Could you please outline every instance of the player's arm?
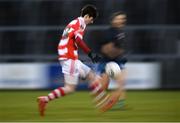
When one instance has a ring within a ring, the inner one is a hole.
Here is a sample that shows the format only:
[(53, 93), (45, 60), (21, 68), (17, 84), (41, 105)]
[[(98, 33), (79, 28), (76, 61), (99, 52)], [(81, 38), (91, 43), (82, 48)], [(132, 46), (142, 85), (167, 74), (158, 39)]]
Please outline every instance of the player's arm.
[(69, 28), (68, 34), (69, 38), (75, 38), (75, 43), (87, 54), (91, 52), (91, 50), (82, 39), (82, 35), (80, 34), (81, 30), (80, 25), (77, 20), (78, 19), (74, 20), (71, 22), (70, 23), (68, 26), (68, 30)]
[(82, 31), (80, 26), (77, 20), (72, 21), (69, 25), (69, 27), (72, 29), (67, 33), (69, 34), (69, 38), (75, 38), (75, 42), (87, 55), (88, 53), (88, 55), (91, 59), (94, 63), (95, 62), (99, 61), (100, 57), (92, 52), (92, 51), (86, 44), (83, 40), (82, 38), (82, 34), (80, 32)]
[(105, 56), (109, 58), (113, 58), (112, 59), (117, 57), (122, 54), (123, 54), (124, 50), (122, 48), (116, 47), (115, 43), (112, 41), (110, 42), (109, 42), (105, 44), (104, 43), (101, 47), (101, 53)]
[(75, 39), (77, 45), (87, 54), (88, 54), (88, 55), (91, 59), (93, 63), (94, 61), (94, 63), (99, 61), (100, 59), (100, 57), (96, 54), (92, 52), (92, 51), (86, 44), (79, 36), (76, 36)]
[(78, 36), (76, 36), (75, 40), (77, 45), (87, 54), (88, 54), (92, 51), (91, 50), (82, 39)]

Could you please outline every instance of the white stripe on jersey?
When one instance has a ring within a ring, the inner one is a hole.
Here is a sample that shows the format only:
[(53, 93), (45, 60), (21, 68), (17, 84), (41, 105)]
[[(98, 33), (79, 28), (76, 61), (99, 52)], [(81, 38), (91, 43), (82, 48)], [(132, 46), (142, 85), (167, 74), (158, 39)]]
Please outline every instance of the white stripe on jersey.
[(62, 58), (58, 58), (58, 60), (66, 60), (68, 58), (64, 57), (60, 57)]
[(69, 28), (68, 33), (72, 32), (74, 29), (73, 28)]
[(81, 40), (83, 38), (81, 34), (77, 33), (76, 32), (75, 38), (79, 37)]
[(83, 31), (85, 30), (86, 26), (85, 22), (84, 21), (83, 17), (78, 17), (79, 23), (80, 23), (80, 27), (82, 27)]
[(74, 50), (74, 55), (78, 56), (76, 55), (78, 55), (78, 51), (76, 50)]
[(69, 25), (73, 25), (77, 23), (77, 20), (74, 20), (70, 22)]
[(63, 55), (68, 52), (68, 49), (66, 48), (62, 49), (58, 49), (58, 51), (59, 55)]
[(67, 44), (69, 39), (70, 38), (65, 38), (67, 39), (61, 39), (59, 45), (62, 46)]

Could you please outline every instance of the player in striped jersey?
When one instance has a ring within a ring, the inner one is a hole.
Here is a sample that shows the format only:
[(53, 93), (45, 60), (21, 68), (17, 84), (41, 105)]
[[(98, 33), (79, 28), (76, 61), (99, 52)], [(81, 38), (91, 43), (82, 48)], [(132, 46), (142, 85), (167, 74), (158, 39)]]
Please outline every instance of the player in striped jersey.
[(98, 61), (100, 57), (91, 51), (91, 49), (87, 46), (83, 40), (84, 30), (85, 32), (86, 26), (87, 25), (93, 23), (94, 19), (97, 17), (98, 13), (96, 7), (92, 5), (87, 5), (82, 8), (81, 12), (81, 16), (77, 18), (72, 21), (66, 26), (64, 30), (58, 46), (58, 50), (59, 58), (58, 58), (62, 67), (62, 72), (64, 75), (64, 87), (60, 87), (54, 90), (46, 96), (42, 96), (38, 97), (38, 103), (40, 115), (43, 116), (48, 102), (57, 98), (62, 97), (75, 91), (75, 89), (78, 83), (79, 77), (85, 78), (92, 82), (96, 80), (96, 76), (88, 66), (83, 63), (79, 60), (78, 59), (78, 49), (79, 47), (90, 57), (93, 62), (97, 62)]

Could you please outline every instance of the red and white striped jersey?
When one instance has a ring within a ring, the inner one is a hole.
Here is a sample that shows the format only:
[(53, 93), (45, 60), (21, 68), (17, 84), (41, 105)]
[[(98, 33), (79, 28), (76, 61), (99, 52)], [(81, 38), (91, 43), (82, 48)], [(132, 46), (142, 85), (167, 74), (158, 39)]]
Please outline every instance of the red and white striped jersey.
[(82, 17), (78, 17), (78, 18), (72, 21), (68, 24), (64, 30), (58, 46), (58, 48), (59, 60), (70, 59), (74, 59), (72, 60), (78, 59), (78, 47), (75, 41), (75, 40), (78, 36), (81, 39), (83, 39), (84, 32), (86, 27), (86, 25), (83, 18)]

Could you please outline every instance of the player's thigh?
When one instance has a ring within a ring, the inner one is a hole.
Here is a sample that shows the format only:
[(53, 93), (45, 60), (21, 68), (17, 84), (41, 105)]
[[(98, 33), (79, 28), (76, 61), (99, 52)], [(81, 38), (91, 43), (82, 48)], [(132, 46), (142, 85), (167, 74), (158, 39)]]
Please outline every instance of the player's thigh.
[(82, 78), (86, 78), (87, 77), (90, 72), (91, 74), (91, 68), (85, 64), (83, 63), (79, 60), (77, 61), (78, 65), (79, 76)]
[(65, 83), (70, 84), (77, 85), (79, 80), (78, 64), (76, 61), (77, 60), (68, 59), (70, 60), (64, 60), (60, 62), (62, 67), (62, 72), (64, 75), (64, 79)]

